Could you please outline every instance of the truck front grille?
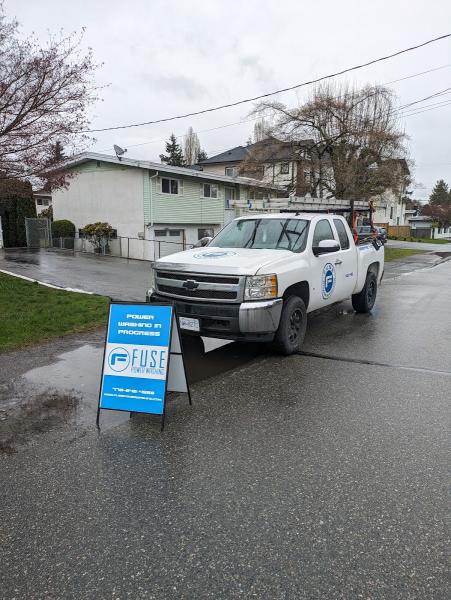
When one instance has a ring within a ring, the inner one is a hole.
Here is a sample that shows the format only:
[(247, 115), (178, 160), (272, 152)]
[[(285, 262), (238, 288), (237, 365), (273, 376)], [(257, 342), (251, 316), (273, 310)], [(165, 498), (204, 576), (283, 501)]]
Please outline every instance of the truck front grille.
[(164, 271), (156, 269), (156, 288), (158, 293), (178, 299), (190, 299), (211, 300), (217, 302), (241, 302), (243, 298), (244, 286), (244, 277), (234, 276), (177, 272)]
[(212, 290), (205, 290), (201, 289), (193, 290), (183, 289), (182, 293), (180, 288), (175, 288), (170, 286), (164, 285), (158, 285), (158, 291), (169, 294), (175, 296), (181, 296), (193, 298), (213, 299), (217, 299), (232, 300), (237, 298), (237, 293), (235, 292)]

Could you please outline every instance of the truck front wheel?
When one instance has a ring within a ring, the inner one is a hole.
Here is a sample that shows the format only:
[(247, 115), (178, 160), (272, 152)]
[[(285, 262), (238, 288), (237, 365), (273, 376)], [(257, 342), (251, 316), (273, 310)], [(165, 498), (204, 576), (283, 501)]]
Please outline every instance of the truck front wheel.
[(369, 313), (374, 306), (377, 293), (377, 278), (374, 272), (368, 272), (366, 278), (365, 284), (362, 290), (357, 294), (352, 295), (352, 305), (355, 311), (359, 313)]
[(307, 321), (307, 313), (305, 305), (302, 299), (296, 296), (291, 296), (284, 301), (279, 326), (275, 336), (274, 343), (277, 350), (284, 355), (289, 355), (300, 351), (305, 336)]

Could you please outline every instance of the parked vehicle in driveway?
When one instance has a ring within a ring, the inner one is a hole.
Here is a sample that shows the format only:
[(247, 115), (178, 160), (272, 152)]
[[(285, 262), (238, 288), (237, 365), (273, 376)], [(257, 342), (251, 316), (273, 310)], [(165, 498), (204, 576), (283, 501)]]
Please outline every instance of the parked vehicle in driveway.
[(387, 241), (387, 232), (385, 228), (377, 226), (374, 227), (374, 228), (376, 232), (376, 236), (384, 245)]
[(375, 236), (375, 228), (369, 225), (365, 225), (361, 226), (357, 226), (356, 228), (356, 232), (358, 237), (358, 241), (371, 241)]
[(195, 248), (159, 259), (152, 268), (153, 284), (147, 295), (148, 301), (171, 301), (175, 303), (181, 328), (194, 334), (233, 340), (272, 341), (281, 352), (288, 355), (300, 350), (305, 335), (308, 313), (350, 297), (355, 311), (365, 313), (372, 310), (384, 267), (384, 251), (382, 245), (375, 242), (356, 244), (347, 222), (340, 214), (292, 213), (249, 215), (235, 219), (204, 247)]

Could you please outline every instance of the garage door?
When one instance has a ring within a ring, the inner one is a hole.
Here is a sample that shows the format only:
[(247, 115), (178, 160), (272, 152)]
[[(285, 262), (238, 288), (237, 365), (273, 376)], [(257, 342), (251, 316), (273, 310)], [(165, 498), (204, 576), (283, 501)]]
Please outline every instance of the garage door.
[(155, 229), (155, 251), (156, 259), (185, 249), (184, 244), (184, 229)]

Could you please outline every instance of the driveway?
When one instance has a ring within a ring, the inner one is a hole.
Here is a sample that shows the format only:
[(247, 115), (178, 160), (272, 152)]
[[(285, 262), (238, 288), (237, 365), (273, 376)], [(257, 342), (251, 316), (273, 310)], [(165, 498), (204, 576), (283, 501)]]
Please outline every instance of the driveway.
[(58, 286), (80, 289), (111, 297), (117, 300), (127, 300), (144, 301), (146, 290), (149, 284), (149, 263), (145, 261), (132, 260), (109, 257), (99, 257), (91, 254), (24, 249), (6, 249), (0, 251), (0, 270), (10, 271), (25, 276)]
[[(2, 458), (0, 517), (2, 541), (1, 597), (5, 599), (84, 598), (187, 599), (220, 599), (304, 600), (345, 599), (447, 600), (448, 596), (446, 555), (449, 540), (445, 523), (449, 508), (448, 477), (449, 422), (451, 262), (384, 282), (373, 315), (356, 315), (347, 301), (310, 320), (303, 356), (285, 358), (266, 353), (229, 371), (193, 384), (193, 407), (180, 395), (169, 404), (166, 430), (160, 435), (157, 419), (139, 415), (112, 424), (104, 414), (100, 435), (94, 430), (93, 413), (87, 414), (84, 428), (72, 425), (67, 412), (64, 433), (54, 424), (37, 432), (29, 444)], [(74, 413), (96, 403), (101, 355), (101, 338), (72, 337), (54, 353), (37, 348), (0, 357), (0, 372), (11, 389), (10, 400), (22, 385), (41, 398), (59, 392), (79, 399), (71, 404)], [(187, 354), (206, 372), (209, 359), (190, 347)], [(234, 344), (208, 354), (229, 352), (240, 345)]]

